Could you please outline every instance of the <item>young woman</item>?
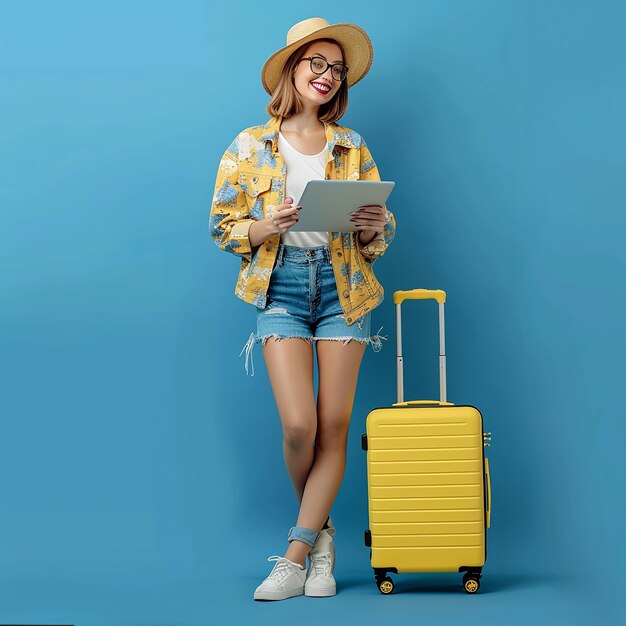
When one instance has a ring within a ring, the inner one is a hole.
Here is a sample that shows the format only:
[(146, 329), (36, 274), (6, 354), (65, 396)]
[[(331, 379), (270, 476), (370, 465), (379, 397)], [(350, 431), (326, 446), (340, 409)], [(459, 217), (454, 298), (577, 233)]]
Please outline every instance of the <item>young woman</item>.
[[(370, 336), (371, 311), (383, 301), (383, 289), (372, 271), (373, 262), (382, 255), (395, 236), (395, 218), (384, 206), (362, 206), (352, 215), (356, 231), (343, 233), (289, 231), (299, 220), (297, 201), (309, 179), (351, 179), (380, 180), (379, 172), (361, 135), (335, 123), (347, 109), (348, 89), (366, 75), (374, 55), (369, 37), (360, 27), (350, 24), (332, 24), (319, 17), (296, 23), (287, 33), (287, 45), (271, 56), (262, 69), (262, 82), (271, 99), (266, 110), (272, 116), (267, 123), (241, 131), (220, 160), (211, 212), (210, 231), (218, 246), (242, 259), (235, 294), (257, 308), (257, 337), (252, 333), (246, 345), (246, 363), (256, 340), (262, 342), (263, 354), (282, 425), (284, 459), (301, 506), (296, 525), (289, 530), (285, 555), (268, 558), (276, 562), (270, 574), (254, 591), (255, 600), (278, 600), (298, 595), (325, 596), (335, 595), (333, 526), (329, 513), (340, 486), (345, 469), (347, 437), (361, 359), (369, 342), (375, 351), (381, 348), (380, 335)], [(313, 344), (317, 352), (319, 383), (317, 402), (314, 396)]]

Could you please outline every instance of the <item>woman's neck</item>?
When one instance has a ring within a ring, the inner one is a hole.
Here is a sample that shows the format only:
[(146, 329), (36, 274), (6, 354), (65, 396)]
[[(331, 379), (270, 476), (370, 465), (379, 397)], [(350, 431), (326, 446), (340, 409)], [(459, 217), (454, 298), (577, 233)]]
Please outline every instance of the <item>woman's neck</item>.
[(304, 111), (300, 113), (292, 115), (291, 117), (283, 119), (281, 126), (281, 131), (295, 133), (305, 135), (318, 133), (322, 130), (324, 130), (324, 123), (319, 120), (318, 116), (319, 107), (316, 107), (315, 110)]

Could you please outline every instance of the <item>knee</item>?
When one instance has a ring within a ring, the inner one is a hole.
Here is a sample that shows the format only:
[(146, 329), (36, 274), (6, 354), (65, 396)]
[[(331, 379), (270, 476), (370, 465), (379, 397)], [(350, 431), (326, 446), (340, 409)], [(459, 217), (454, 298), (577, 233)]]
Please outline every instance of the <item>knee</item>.
[(294, 423), (288, 425), (283, 428), (283, 437), (285, 445), (296, 452), (309, 447), (313, 447), (316, 431), (315, 427), (304, 423)]
[(350, 416), (340, 415), (328, 418), (321, 417), (319, 423), (316, 441), (316, 447), (325, 450), (345, 450), (347, 446), (347, 442), (349, 426)]

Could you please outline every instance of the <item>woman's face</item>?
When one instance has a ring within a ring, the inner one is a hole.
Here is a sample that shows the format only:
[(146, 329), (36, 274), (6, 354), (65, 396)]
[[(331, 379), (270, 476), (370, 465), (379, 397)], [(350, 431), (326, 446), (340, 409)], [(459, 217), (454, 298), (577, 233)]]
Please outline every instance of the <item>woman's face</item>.
[[(303, 98), (316, 105), (321, 105), (330, 101), (339, 89), (341, 82), (333, 78), (330, 67), (321, 75), (314, 73), (311, 69), (310, 60), (301, 60), (296, 67), (294, 74), (294, 84), (296, 89)], [(301, 57), (322, 56), (329, 64), (344, 63), (341, 49), (337, 44), (324, 41), (312, 42), (301, 54)], [(324, 88), (330, 88), (327, 92)]]

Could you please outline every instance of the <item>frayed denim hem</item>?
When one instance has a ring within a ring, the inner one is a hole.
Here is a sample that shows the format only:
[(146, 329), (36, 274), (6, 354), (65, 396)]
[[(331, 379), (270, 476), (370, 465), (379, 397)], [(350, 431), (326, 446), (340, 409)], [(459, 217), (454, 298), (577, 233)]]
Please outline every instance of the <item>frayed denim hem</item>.
[(262, 342), (263, 347), (270, 337), (275, 337), (277, 340), (291, 338), (301, 338), (311, 343), (315, 339), (311, 337), (293, 336), (285, 336), (274, 334), (270, 334), (265, 336), (255, 337), (255, 333), (251, 333), (246, 343), (239, 354), (240, 357), (244, 351), (246, 352), (245, 367), (246, 374), (248, 374), (248, 358), (250, 361), (252, 372), (252, 377), (254, 374), (254, 368), (252, 354), (255, 342)]
[(245, 367), (246, 375), (248, 375), (248, 360), (250, 360), (251, 370), (254, 377), (254, 367), (252, 354), (255, 342), (261, 342), (263, 347), (270, 337), (274, 337), (278, 340), (290, 338), (300, 338), (310, 342), (324, 340), (339, 341), (343, 341), (344, 345), (348, 343), (352, 340), (372, 345), (372, 349), (376, 352), (380, 351), (382, 347), (381, 340), (387, 340), (387, 337), (379, 334), (383, 327), (381, 327), (378, 332), (369, 338), (365, 339), (350, 337), (314, 337), (292, 336), (286, 336), (274, 334), (258, 337), (252, 332), (239, 355), (240, 356), (245, 352)]
[(388, 337), (380, 335), (380, 331), (383, 328), (382, 325), (377, 334), (365, 339), (353, 337), (314, 337), (313, 340), (315, 341), (324, 340), (339, 341), (343, 341), (344, 345), (351, 341), (356, 341), (360, 343), (364, 343), (372, 345), (372, 349), (376, 352), (380, 351), (382, 347), (381, 339), (386, 341)]

